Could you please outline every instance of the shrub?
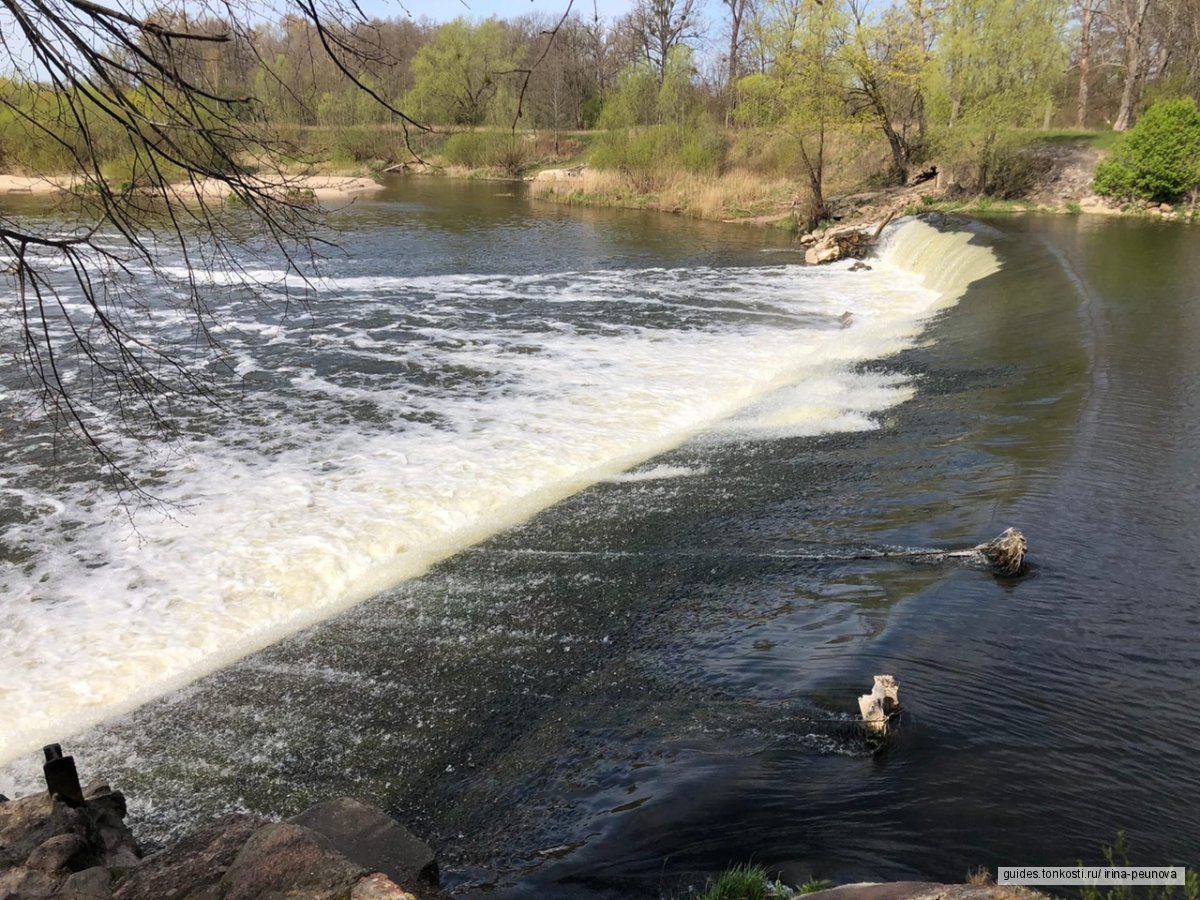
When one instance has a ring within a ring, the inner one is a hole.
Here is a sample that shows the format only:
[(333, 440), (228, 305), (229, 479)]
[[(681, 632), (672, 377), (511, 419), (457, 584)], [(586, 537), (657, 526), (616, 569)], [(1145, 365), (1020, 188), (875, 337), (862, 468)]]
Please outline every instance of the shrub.
[(1117, 140), (1109, 159), (1099, 164), (1096, 171), (1095, 188), (1098, 193), (1119, 198), (1137, 198), (1161, 202), (1175, 202), (1200, 185), (1200, 113), (1193, 98), (1182, 98), (1157, 102), (1144, 113), (1133, 129)]
[(334, 130), (331, 153), (334, 159), (339, 162), (365, 163), (373, 161), (393, 162), (404, 149), (402, 136), (393, 130), (370, 126), (340, 127)]
[(504, 132), (467, 131), (451, 135), (442, 148), (441, 152), (446, 161), (453, 165), (459, 165), (471, 168), (488, 168), (501, 169), (505, 174), (516, 176), (532, 162), (532, 148), (523, 136)]
[(1011, 199), (1028, 193), (1052, 165), (1051, 160), (1039, 150), (1037, 139), (1019, 131), (999, 132), (992, 129), (969, 128), (962, 126), (933, 133), (930, 140), (930, 157), (938, 160), (941, 169), (948, 173), (951, 182), (967, 193), (986, 195), (998, 199)]
[(595, 168), (618, 171), (628, 177), (637, 189), (645, 193), (652, 193), (660, 188), (667, 175), (679, 170), (698, 175), (718, 174), (723, 167), (726, 151), (725, 142), (715, 128), (699, 125), (692, 127), (672, 125), (660, 125), (626, 129), (614, 129), (597, 136), (593, 142), (588, 160)]

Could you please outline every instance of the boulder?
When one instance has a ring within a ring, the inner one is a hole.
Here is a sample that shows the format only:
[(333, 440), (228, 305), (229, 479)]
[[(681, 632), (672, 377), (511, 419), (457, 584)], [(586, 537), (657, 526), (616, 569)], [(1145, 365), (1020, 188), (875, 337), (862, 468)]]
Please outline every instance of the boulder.
[(62, 879), (45, 872), (21, 867), (12, 867), (0, 873), (0, 900), (37, 900), (54, 896)]
[(67, 878), (55, 896), (64, 900), (112, 900), (112, 876), (107, 868), (96, 866), (76, 872)]
[(841, 258), (842, 251), (838, 244), (828, 238), (808, 248), (805, 253), (805, 262), (810, 265), (829, 263)]
[(416, 900), (414, 895), (405, 891), (382, 873), (374, 873), (358, 881), (351, 890), (350, 900)]
[(315, 805), (289, 821), (308, 828), (324, 836), (340, 853), (369, 871), (384, 873), (398, 883), (407, 885), (417, 879), (435, 885), (438, 879), (437, 861), (432, 850), (403, 826), (377, 808), (352, 798), (340, 798)]
[(97, 865), (102, 857), (102, 852), (78, 833), (70, 832), (49, 838), (30, 853), (25, 863), (26, 868), (54, 874), (80, 871)]
[(119, 886), (114, 896), (118, 900), (180, 900), (197, 897), (202, 890), (210, 887), (215, 890), (251, 836), (266, 823), (265, 819), (245, 814), (234, 814), (223, 817), (207, 827), (190, 835), (170, 848), (143, 861)]
[(289, 822), (265, 825), (250, 836), (221, 880), (220, 895), (225, 900), (282, 900), (289, 897), (303, 897), (307, 900), (341, 900), (349, 894), (352, 887), (367, 871), (338, 852), (325, 837), (306, 827)]
[(53, 837), (69, 834), (91, 836), (91, 823), (83, 809), (75, 808), (56, 800), (47, 791), (0, 804), (0, 873), (8, 868), (23, 865), (33, 851)]

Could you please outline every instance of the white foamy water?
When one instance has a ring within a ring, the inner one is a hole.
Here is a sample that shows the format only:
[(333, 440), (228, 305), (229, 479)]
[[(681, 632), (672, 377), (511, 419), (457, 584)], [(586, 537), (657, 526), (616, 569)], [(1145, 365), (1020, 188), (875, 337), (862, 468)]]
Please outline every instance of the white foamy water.
[[(116, 523), (106, 502), (45, 476), (44, 461), (7, 452), (0, 492), (12, 515), (0, 531), (6, 562), (0, 563), (0, 619), (5, 659), (0, 671), (0, 761), (6, 761), (117, 713), (427, 570), (431, 564), (601, 479), (685, 478), (691, 471), (652, 466), (620, 474), (700, 433), (718, 440), (799, 436), (876, 427), (879, 412), (912, 396), (914, 386), (895, 376), (854, 372), (855, 365), (911, 346), (932, 313), (954, 301), (969, 282), (995, 269), (993, 254), (916, 222), (896, 229), (883, 260), (870, 272), (848, 273), (845, 266), (603, 271), (531, 276), (348, 277), (323, 283), (316, 292), (311, 328), (257, 320), (255, 305), (232, 299), (219, 312), (232, 365), (252, 383), (243, 409), (192, 440), (155, 491), (179, 509), (173, 517), (139, 512), (136, 534)], [(284, 274), (256, 270), (254, 280), (278, 284)], [(215, 273), (216, 288), (238, 281), (233, 273)]]

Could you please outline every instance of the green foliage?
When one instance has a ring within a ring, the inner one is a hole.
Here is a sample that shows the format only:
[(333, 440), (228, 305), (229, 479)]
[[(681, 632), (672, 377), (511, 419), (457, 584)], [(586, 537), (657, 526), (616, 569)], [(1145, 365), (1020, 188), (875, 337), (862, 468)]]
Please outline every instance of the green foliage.
[(644, 63), (627, 67), (619, 76), (616, 90), (605, 99), (598, 123), (601, 128), (614, 129), (656, 124), (658, 120), (658, 83), (651, 68)]
[(447, 140), (441, 151), (442, 155), (450, 164), (475, 169), (487, 168), (500, 170), (509, 176), (518, 176), (533, 160), (533, 149), (523, 135), (506, 132), (472, 131), (456, 133)]
[(955, 127), (962, 124), (995, 131), (1005, 127), (1029, 125), (1042, 119), (1066, 60), (1065, 27), (1068, 5), (1066, 0), (949, 0), (941, 16), (942, 32), (926, 75), (926, 94), (931, 123)]
[(418, 51), (411, 65), (414, 84), (404, 101), (411, 115), (428, 122), (476, 127), (487, 122), (503, 86), (501, 73), (510, 72), (520, 66), (522, 55), (501, 22), (494, 18), (475, 24), (462, 17), (440, 27), (433, 38)]
[(620, 171), (632, 180), (639, 190), (648, 193), (658, 190), (666, 176), (673, 171), (683, 170), (696, 175), (716, 175), (723, 167), (726, 151), (725, 141), (714, 127), (698, 123), (692, 127), (677, 125), (662, 125), (610, 130), (594, 139), (589, 155), (589, 163), (597, 168)]
[(770, 896), (766, 871), (762, 866), (751, 864), (739, 864), (728, 869), (706, 888), (697, 900), (766, 900)]
[(1097, 166), (1095, 184), (1097, 192), (1108, 196), (1174, 202), (1200, 186), (1200, 113), (1193, 98), (1182, 98), (1157, 102), (1145, 112), (1132, 130), (1123, 135), (1114, 146), (1111, 157)]
[[(1148, 886), (1144, 898), (1148, 900), (1200, 900), (1200, 872), (1192, 866), (1186, 869), (1185, 880), (1182, 890), (1170, 885)], [(1121, 885), (1104, 888), (1094, 885), (1082, 886), (1080, 892), (1082, 900), (1133, 900), (1135, 894), (1132, 887)], [(1133, 865), (1130, 858), (1130, 848), (1125, 832), (1119, 831), (1113, 844), (1102, 848), (1102, 855), (1108, 867), (1125, 867)]]
[(929, 136), (932, 154), (960, 190), (974, 194), (980, 194), (999, 199), (1010, 199), (1027, 193), (1052, 164), (1049, 158), (1039, 151), (1039, 142), (1018, 131), (998, 131), (992, 126), (966, 127), (938, 129)]
[(334, 129), (330, 155), (335, 163), (395, 162), (404, 148), (403, 136), (392, 129), (375, 126), (350, 126)]
[(619, 77), (617, 87), (605, 100), (599, 123), (600, 127), (609, 129), (664, 124), (687, 124), (706, 117), (703, 96), (694, 82), (694, 65), (690, 48), (680, 45), (672, 49), (668, 57), (661, 84), (652, 68), (643, 62), (626, 67)]

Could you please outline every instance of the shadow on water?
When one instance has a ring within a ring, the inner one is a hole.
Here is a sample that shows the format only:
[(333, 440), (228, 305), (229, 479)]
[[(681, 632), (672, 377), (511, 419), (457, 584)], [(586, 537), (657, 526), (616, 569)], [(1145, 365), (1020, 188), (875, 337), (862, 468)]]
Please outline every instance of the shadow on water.
[[(1197, 687), (1196, 529), (1200, 315), (1189, 294), (1200, 272), (1193, 233), (1132, 223), (1000, 221), (1002, 268), (931, 325), (925, 345), (871, 366), (916, 379), (917, 399), (885, 414), (880, 430), (803, 439), (700, 438), (641, 467), (644, 479), (604, 481), (380, 597), (278, 644), (89, 735), (88, 746), (110, 780), (134, 798), (142, 833), (160, 841), (212, 814), (239, 807), (285, 816), (329, 795), (356, 794), (383, 804), (439, 848), (447, 883), (462, 896), (597, 898), (653, 897), (694, 886), (732, 862), (754, 859), (789, 880), (959, 879), (977, 865), (1067, 863), (1090, 858), (1122, 827), (1150, 863), (1184, 860), (1200, 827), (1194, 800), (1200, 787), (1190, 745), (1200, 712), (1174, 698)], [(788, 552), (884, 545), (947, 547), (976, 543), (1012, 523), (1030, 536), (1035, 572), (1018, 582), (954, 564), (796, 559)], [(907, 719), (894, 744), (877, 754), (846, 717), (876, 671), (898, 676)]]

